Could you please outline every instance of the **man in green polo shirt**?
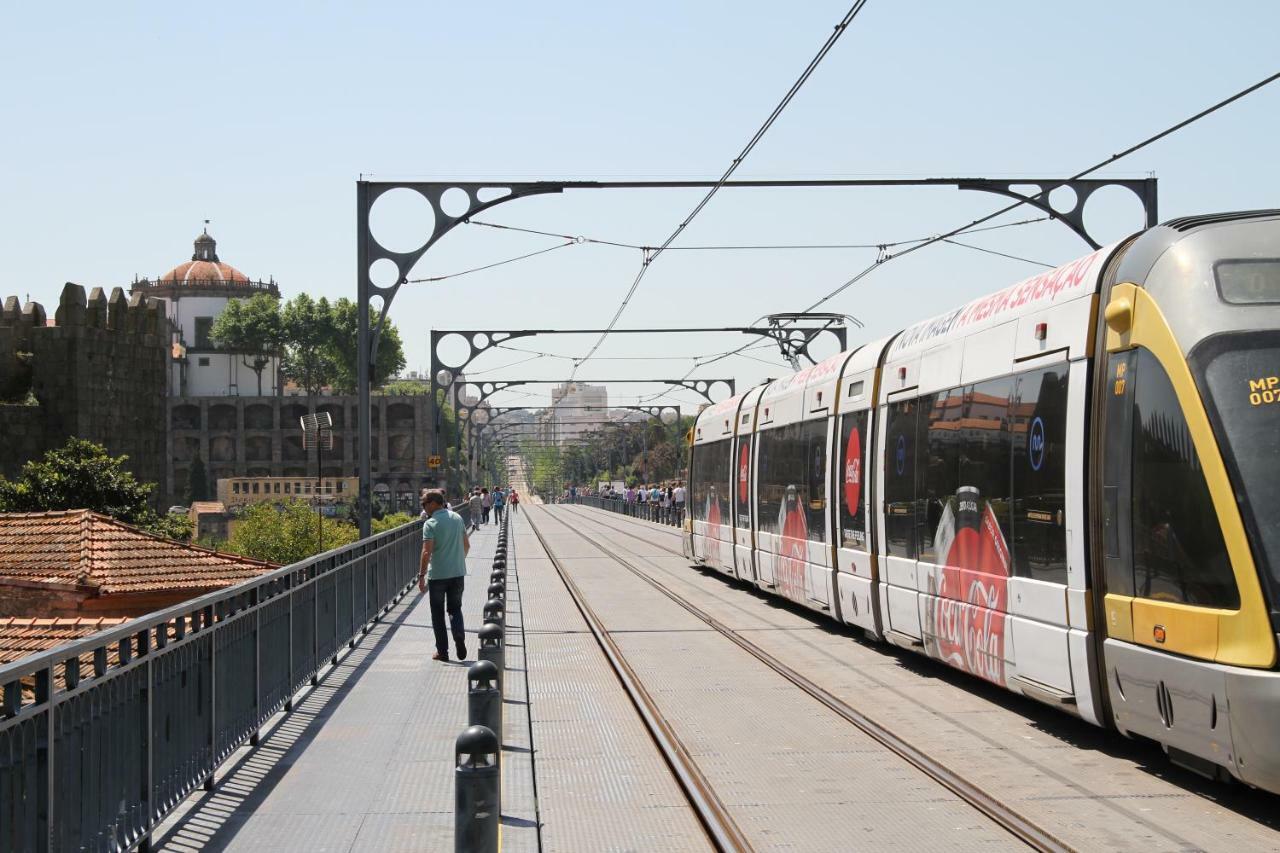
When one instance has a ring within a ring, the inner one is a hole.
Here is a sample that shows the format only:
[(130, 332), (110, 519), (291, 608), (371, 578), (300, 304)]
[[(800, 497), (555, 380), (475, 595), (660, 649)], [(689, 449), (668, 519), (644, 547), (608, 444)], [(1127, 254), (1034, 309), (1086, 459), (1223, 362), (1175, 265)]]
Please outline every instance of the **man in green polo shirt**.
[(448, 508), (442, 492), (433, 490), (423, 496), (421, 504), (428, 517), (423, 524), (423, 540), (418, 581), (420, 592), (428, 593), (430, 611), (437, 649), (432, 660), (448, 662), (448, 638), (445, 626), (445, 612), (447, 611), (457, 654), (460, 661), (466, 657), (464, 622), (461, 608), (466, 570), (466, 558), (470, 547), (465, 524), (461, 517)]

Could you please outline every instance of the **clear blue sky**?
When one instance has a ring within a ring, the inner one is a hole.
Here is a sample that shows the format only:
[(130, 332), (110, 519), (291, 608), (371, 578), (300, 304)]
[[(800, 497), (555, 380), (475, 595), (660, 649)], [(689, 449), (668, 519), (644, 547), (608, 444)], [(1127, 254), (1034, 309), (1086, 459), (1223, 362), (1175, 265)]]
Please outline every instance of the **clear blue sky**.
[[(474, 178), (714, 177), (724, 170), (849, 6), (846, 0), (801, 2), (485, 4), (419, 3), (19, 4), (7, 9), (0, 63), (0, 179), (0, 294), (29, 294), (52, 310), (64, 280), (107, 287), (163, 272), (188, 256), (203, 219), (211, 218), (221, 257), (253, 277), (276, 276), (286, 294), (355, 295), (354, 186), (357, 175)], [(739, 173), (739, 177), (1060, 175), (1077, 170), (1276, 70), (1280, 4), (1271, 2), (871, 2)], [(410, 367), (426, 367), (428, 328), (601, 326), (612, 314), (640, 262), (637, 252), (583, 245), (449, 282), (403, 289), (391, 312), (405, 338)], [(890, 242), (949, 229), (999, 206), (996, 198), (944, 189), (725, 191), (688, 230), (684, 243)], [(766, 313), (801, 309), (872, 260), (874, 251), (669, 253), (655, 262), (622, 326), (743, 325)], [(1125, 161), (1108, 174), (1161, 178), (1161, 216), (1280, 205), (1278, 84)], [(1037, 266), (938, 245), (883, 268), (828, 307), (860, 316), (874, 337), (1034, 273)], [(645, 244), (661, 241), (699, 198), (693, 191), (583, 193), (521, 201), (491, 211), (489, 221)], [(551, 245), (546, 239), (463, 226), (428, 255), (414, 275), (448, 273)], [(976, 244), (1054, 264), (1082, 255), (1087, 247), (1059, 224), (1044, 223), (971, 237)], [(706, 354), (738, 345), (737, 337), (619, 337), (599, 353), (612, 357)], [(522, 354), (497, 352), (474, 366), (487, 377), (565, 377), (570, 362), (545, 357), (501, 371)], [(683, 375), (692, 361), (602, 361), (582, 367), (580, 378)], [(1137, 204), (1115, 197), (1097, 200), (1097, 227), (1114, 239), (1139, 224)], [(747, 383), (787, 370), (769, 349), (757, 352), (773, 365), (736, 357), (703, 370)], [(581, 354), (591, 339), (562, 337), (519, 344), (547, 352)], [(615, 398), (654, 390), (619, 385)]]

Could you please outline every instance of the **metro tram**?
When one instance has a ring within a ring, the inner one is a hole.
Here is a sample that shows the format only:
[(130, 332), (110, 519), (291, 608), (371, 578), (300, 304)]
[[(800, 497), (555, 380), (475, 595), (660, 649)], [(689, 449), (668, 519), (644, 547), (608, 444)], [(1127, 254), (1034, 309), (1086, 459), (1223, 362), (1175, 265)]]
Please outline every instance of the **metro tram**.
[(872, 638), (910, 649), (1094, 723), (1158, 742), (1173, 761), (1196, 771), (1280, 793), (1280, 671), (1277, 667), (1280, 594), (1280, 210), (1183, 217), (702, 410), (693, 429), (684, 548), (690, 559), (859, 628)]

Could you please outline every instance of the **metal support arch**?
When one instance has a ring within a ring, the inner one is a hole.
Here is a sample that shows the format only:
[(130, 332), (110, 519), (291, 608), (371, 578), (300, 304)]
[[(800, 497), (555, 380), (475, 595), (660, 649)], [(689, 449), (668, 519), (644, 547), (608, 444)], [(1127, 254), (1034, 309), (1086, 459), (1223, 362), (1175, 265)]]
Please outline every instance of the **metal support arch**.
[[(1019, 198), (1063, 222), (1092, 247), (1099, 247), (1083, 224), (1083, 206), (1088, 196), (1102, 186), (1120, 186), (1135, 192), (1144, 207), (1148, 227), (1157, 223), (1156, 179), (1129, 180), (1085, 179), (1049, 179), (995, 180), (981, 178), (745, 180), (722, 182), (710, 181), (555, 181), (515, 182), (365, 181), (362, 177), (356, 182), (357, 246), (357, 383), (358, 387), (357, 440), (357, 462), (359, 473), (358, 513), (361, 537), (369, 536), (371, 520), (372, 479), (371, 462), (371, 410), (372, 372), (380, 336), (391, 304), (412, 268), (441, 238), (461, 222), (502, 203), (531, 196), (585, 189), (725, 188), (798, 188), (877, 186), (946, 186)], [(409, 252), (394, 251), (380, 244), (370, 230), (370, 213), (379, 198), (394, 189), (407, 189), (427, 200), (434, 214), (433, 224), (420, 245)], [(1064, 186), (1075, 192), (1075, 204), (1067, 211), (1056, 211), (1049, 203), (1047, 193)], [(389, 261), (395, 271), (380, 284), (373, 281), (373, 266)], [(441, 202), (447, 194), (466, 199), (450, 214)], [(1041, 191), (1035, 196), (1020, 195), (1013, 188), (1019, 185), (1036, 185)], [(437, 370), (433, 365), (431, 406), (437, 406)], [(371, 318), (372, 299), (379, 299), (376, 321)], [(525, 336), (510, 332), (505, 339)]]

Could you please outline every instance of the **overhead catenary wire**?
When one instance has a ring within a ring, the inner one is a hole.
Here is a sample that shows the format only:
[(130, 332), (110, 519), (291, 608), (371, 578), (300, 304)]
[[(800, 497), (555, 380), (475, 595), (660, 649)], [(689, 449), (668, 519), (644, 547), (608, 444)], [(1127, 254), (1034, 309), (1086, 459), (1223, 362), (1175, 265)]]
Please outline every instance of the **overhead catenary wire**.
[[(1246, 96), (1280, 79), (1280, 72), (1276, 72), (1188, 117), (1100, 161), (1065, 179), (1064, 183), (1080, 179), (1120, 160), (1204, 118)], [(878, 259), (873, 267), (863, 270), (805, 309), (809, 311), (822, 305), (866, 277), (876, 267), (939, 242), (943, 242), (1016, 209), (1039, 197), (1042, 193), (1027, 199), (1020, 199), (970, 223), (935, 236), (923, 242)]]
[(717, 181), (669, 236), (652, 252), (646, 252), (637, 273), (620, 304), (601, 335), (575, 367), (570, 379), (576, 374), (577, 367), (594, 355), (622, 316), (654, 260), (683, 233), (689, 225), (705, 208), (746, 159), (815, 71), (865, 5), (868, 0), (856, 0), (791, 87)]

